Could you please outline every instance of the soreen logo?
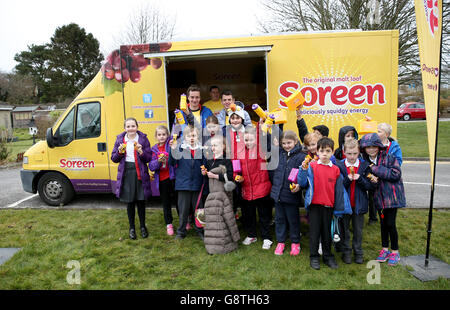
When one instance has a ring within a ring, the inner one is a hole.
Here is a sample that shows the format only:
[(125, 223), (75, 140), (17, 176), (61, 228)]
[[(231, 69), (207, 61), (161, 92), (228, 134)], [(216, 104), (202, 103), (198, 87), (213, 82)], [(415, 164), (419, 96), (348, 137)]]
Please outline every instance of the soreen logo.
[(93, 160), (75, 160), (61, 159), (60, 162), (60, 167), (62, 168), (81, 169), (85, 169), (94, 168), (95, 166), (95, 164)]
[[(379, 84), (371, 85), (356, 84), (350, 87), (342, 85), (319, 87), (306, 86), (301, 88), (301, 92), (305, 99), (306, 100), (304, 106), (314, 106), (317, 102), (320, 106), (324, 106), (326, 102), (330, 102), (335, 105), (344, 105), (348, 103), (355, 105), (360, 105), (366, 103), (372, 105), (376, 102), (381, 105), (385, 104), (385, 89), (384, 84)], [(279, 90), (280, 95), (286, 98), (288, 97), (299, 88), (299, 84), (297, 82), (289, 81), (280, 85)], [(284, 101), (280, 99), (279, 104), (280, 106), (287, 107)]]

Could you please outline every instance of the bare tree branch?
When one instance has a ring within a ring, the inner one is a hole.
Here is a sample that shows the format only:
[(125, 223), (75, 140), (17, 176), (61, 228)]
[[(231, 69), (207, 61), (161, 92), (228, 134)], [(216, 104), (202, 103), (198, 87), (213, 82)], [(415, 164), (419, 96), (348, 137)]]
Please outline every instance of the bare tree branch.
[(175, 34), (176, 22), (176, 16), (166, 14), (162, 9), (155, 5), (145, 4), (147, 5), (142, 5), (130, 15), (129, 22), (117, 41), (118, 41), (118, 45), (133, 44), (141, 44), (171, 40)]

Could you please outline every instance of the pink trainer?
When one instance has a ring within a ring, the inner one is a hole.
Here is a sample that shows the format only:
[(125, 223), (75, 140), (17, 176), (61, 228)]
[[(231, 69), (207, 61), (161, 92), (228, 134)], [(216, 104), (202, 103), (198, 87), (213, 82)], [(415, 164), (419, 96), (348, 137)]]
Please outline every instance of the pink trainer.
[(298, 243), (292, 243), (291, 246), (291, 250), (290, 255), (295, 256), (299, 254), (300, 252), (300, 244)]
[(278, 243), (274, 253), (276, 255), (283, 255), (284, 250), (285, 246), (285, 244), (283, 243)]
[(172, 224), (168, 224), (167, 227), (167, 235), (172, 236), (174, 233), (173, 225)]

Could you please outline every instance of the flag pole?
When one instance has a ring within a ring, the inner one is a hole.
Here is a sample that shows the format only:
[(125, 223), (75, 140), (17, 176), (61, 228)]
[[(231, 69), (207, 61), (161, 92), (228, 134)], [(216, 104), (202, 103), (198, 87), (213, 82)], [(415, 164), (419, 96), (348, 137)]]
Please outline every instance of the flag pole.
[(442, 57), (442, 42), (443, 32), (441, 29), (441, 35), (439, 61), (439, 72), (438, 83), (439, 87), (437, 91), (438, 91), (437, 102), (436, 127), (435, 144), (433, 170), (432, 182), (431, 187), (430, 203), (428, 219), (427, 234), (426, 252), (425, 259), (425, 267), (428, 267), (429, 263), (429, 257), (430, 245), (432, 229), (432, 221), (433, 205), (435, 184), (436, 168), (437, 154), (439, 122), (439, 117), (440, 95), (441, 69)]

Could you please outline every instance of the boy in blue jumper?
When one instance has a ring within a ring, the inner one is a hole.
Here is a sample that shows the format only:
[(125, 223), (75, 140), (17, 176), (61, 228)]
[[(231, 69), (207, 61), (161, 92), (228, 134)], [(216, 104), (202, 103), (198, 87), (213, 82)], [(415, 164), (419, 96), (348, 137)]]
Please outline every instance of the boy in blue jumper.
[(345, 208), (344, 203), (344, 199), (343, 178), (341, 177), (339, 168), (330, 161), (334, 148), (334, 142), (331, 138), (323, 137), (317, 143), (317, 154), (320, 159), (316, 162), (311, 162), (308, 167), (305, 162), (300, 166), (298, 178), (298, 183), (302, 188), (306, 189), (305, 200), (305, 208), (309, 211), (310, 231), (310, 266), (316, 270), (320, 269), (320, 263), (318, 250), (320, 241), (322, 242), (323, 260), (325, 264), (334, 269), (338, 267), (334, 256), (331, 251), (331, 224), (333, 216), (333, 212), (343, 212)]
[[(363, 254), (362, 243), (364, 219), (364, 214), (368, 212), (368, 190), (373, 190), (375, 186), (370, 182), (367, 176), (370, 172), (369, 164), (360, 157), (359, 145), (357, 139), (352, 139), (345, 142), (343, 146), (343, 152), (345, 159), (336, 163), (343, 177), (343, 185), (349, 197), (352, 210), (352, 214), (344, 214), (340, 222), (341, 241), (339, 245), (342, 252), (343, 252), (342, 259), (346, 264), (351, 264), (352, 260), (351, 254), (353, 249), (356, 264), (363, 264)], [(350, 221), (353, 228), (353, 234), (352, 247), (350, 247)]]

